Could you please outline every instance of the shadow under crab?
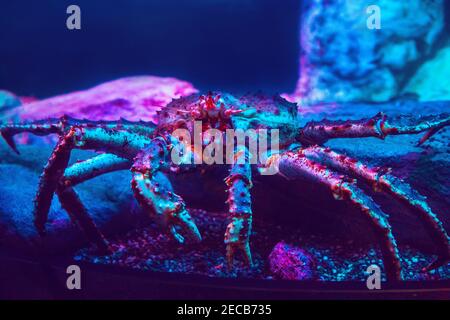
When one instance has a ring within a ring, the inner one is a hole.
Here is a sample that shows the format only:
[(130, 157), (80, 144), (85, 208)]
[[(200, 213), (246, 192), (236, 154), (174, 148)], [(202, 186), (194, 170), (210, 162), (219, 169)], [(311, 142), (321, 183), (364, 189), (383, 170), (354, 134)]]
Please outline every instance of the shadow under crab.
[[(430, 270), (447, 262), (449, 255), (448, 237), (444, 228), (423, 197), (404, 182), (390, 174), (387, 170), (366, 165), (359, 161), (321, 146), (329, 139), (371, 137), (383, 138), (388, 135), (427, 132), (421, 143), (449, 123), (449, 115), (432, 116), (416, 119), (406, 116), (391, 119), (381, 114), (368, 119), (345, 121), (310, 122), (303, 126), (299, 125), (296, 105), (287, 102), (280, 98), (268, 98), (261, 95), (253, 95), (237, 98), (227, 94), (217, 95), (195, 95), (173, 101), (161, 113), (158, 125), (143, 122), (135, 123), (123, 121), (99, 122), (82, 121), (66, 118), (23, 124), (15, 124), (0, 127), (3, 137), (14, 150), (13, 134), (26, 131), (41, 135), (57, 132), (61, 137), (41, 177), (35, 207), (35, 225), (43, 234), (52, 195), (57, 194), (63, 207), (101, 250), (108, 251), (108, 244), (96, 227), (73, 188), (76, 184), (104, 173), (131, 168), (133, 177), (132, 184), (138, 202), (150, 213), (157, 217), (179, 242), (184, 242), (186, 236), (200, 240), (200, 233), (185, 207), (183, 200), (173, 192), (171, 185), (164, 173), (167, 169), (168, 155), (175, 142), (169, 137), (171, 132), (181, 125), (189, 129), (194, 120), (201, 120), (216, 128), (229, 127), (244, 129), (257, 128), (280, 129), (281, 154), (271, 156), (270, 160), (277, 163), (280, 173), (287, 178), (308, 181), (308, 186), (321, 185), (323, 190), (352, 205), (368, 220), (380, 245), (387, 278), (392, 281), (401, 279), (400, 259), (397, 246), (387, 217), (378, 205), (346, 174), (392, 195), (412, 207), (429, 229), (439, 258), (426, 269)], [(227, 262), (231, 266), (236, 250), (241, 251), (248, 264), (252, 264), (249, 242), (251, 231), (252, 215), (250, 195), (252, 177), (256, 172), (246, 160), (243, 165), (233, 165), (227, 179), (231, 221), (228, 225), (225, 240), (227, 244)], [(71, 150), (76, 148), (108, 152), (67, 168)], [(238, 154), (248, 160), (248, 149)]]

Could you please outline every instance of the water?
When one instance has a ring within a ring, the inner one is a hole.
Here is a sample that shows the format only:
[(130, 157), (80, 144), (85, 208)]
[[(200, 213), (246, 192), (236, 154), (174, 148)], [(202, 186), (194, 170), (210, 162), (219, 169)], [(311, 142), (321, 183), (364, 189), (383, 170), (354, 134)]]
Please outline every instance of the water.
[(218, 89), (236, 91), (259, 90), (279, 92), (290, 92), (294, 89), (298, 74), (298, 27), (300, 4), (297, 0), (283, 0), (283, 5), (277, 0), (245, 0), (145, 1), (141, 0), (115, 1), (75, 1), (81, 9), (82, 30), (70, 32), (66, 27), (66, 9), (73, 1), (2, 1), (0, 3), (0, 88), (6, 88), (20, 95), (32, 95), (41, 98), (90, 87), (99, 83), (125, 76), (147, 74), (162, 76), (171, 76), (190, 81), (203, 90)]

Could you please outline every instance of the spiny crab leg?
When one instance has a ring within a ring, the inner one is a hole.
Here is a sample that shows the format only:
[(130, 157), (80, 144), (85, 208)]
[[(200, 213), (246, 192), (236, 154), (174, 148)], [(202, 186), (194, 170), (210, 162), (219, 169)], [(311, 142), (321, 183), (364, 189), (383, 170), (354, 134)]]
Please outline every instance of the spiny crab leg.
[(107, 241), (102, 234), (91, 217), (89, 215), (87, 210), (81, 201), (78, 195), (74, 189), (70, 187), (61, 187), (56, 190), (57, 194), (62, 207), (65, 209), (73, 221), (76, 222), (85, 234), (89, 241), (90, 242), (95, 244), (100, 253), (105, 254), (110, 253), (110, 249)]
[[(96, 244), (100, 252), (105, 253), (109, 252), (109, 247), (106, 240), (98, 229), (79, 198), (76, 192), (72, 187), (77, 184), (105, 173), (129, 168), (130, 161), (111, 154), (102, 154), (90, 159), (75, 164), (66, 169), (71, 149), (73, 146), (72, 134), (69, 134), (60, 140), (42, 174), (41, 181), (35, 205), (35, 224), (41, 234), (43, 234), (53, 193), (56, 192), (62, 206), (67, 212), (73, 221), (76, 222), (86, 235), (90, 242)], [(60, 173), (64, 173), (63, 177)]]
[(14, 135), (26, 132), (41, 136), (52, 134), (57, 134), (62, 135), (73, 127), (90, 129), (97, 128), (107, 131), (125, 131), (129, 133), (138, 135), (149, 136), (154, 132), (156, 125), (150, 122), (145, 122), (141, 121), (137, 122), (133, 122), (123, 119), (115, 121), (95, 121), (74, 119), (66, 116), (62, 116), (64, 117), (36, 121), (10, 124), (0, 124), (0, 134), (15, 153), (19, 153), (13, 138)]
[(85, 234), (90, 242), (95, 244), (101, 253), (106, 253), (110, 252), (108, 243), (89, 215), (87, 210), (82, 203), (73, 187), (78, 184), (106, 173), (120, 170), (129, 169), (131, 165), (131, 161), (112, 154), (100, 154), (90, 159), (75, 163), (66, 169), (64, 175), (59, 182), (56, 192), (63, 208), (66, 210), (73, 221), (78, 224)]
[(291, 178), (305, 179), (327, 186), (331, 191), (336, 199), (348, 201), (351, 204), (358, 208), (361, 213), (367, 217), (373, 228), (375, 235), (379, 241), (387, 277), (388, 281), (397, 281), (401, 280), (401, 269), (399, 253), (395, 239), (392, 233), (392, 229), (387, 219), (387, 216), (371, 198), (358, 188), (355, 182), (346, 179), (338, 174), (331, 171), (324, 166), (307, 158), (304, 154), (291, 152), (287, 152), (281, 155), (277, 155), (273, 156), (278, 163), (279, 173), (286, 177)]
[(63, 129), (64, 125), (61, 119), (51, 119), (45, 122), (43, 121), (38, 121), (29, 123), (7, 124), (0, 124), (0, 134), (13, 151), (19, 154), (19, 152), (13, 138), (17, 134), (27, 132), (37, 135), (63, 134)]
[(420, 194), (409, 185), (398, 178), (390, 174), (389, 171), (383, 168), (376, 168), (368, 166), (354, 159), (335, 152), (328, 148), (313, 146), (300, 151), (308, 158), (314, 161), (324, 164), (333, 168), (347, 173), (350, 175), (362, 178), (372, 184), (376, 191), (382, 190), (401, 200), (417, 212), (429, 231), (431, 237), (438, 249), (438, 258), (422, 271), (428, 271), (444, 264), (450, 260), (450, 239), (445, 230), (442, 223), (433, 212), (427, 203), (425, 197)]
[(89, 159), (75, 163), (66, 169), (61, 184), (67, 187), (72, 187), (80, 183), (106, 173), (121, 170), (125, 170), (130, 168), (132, 164), (131, 160), (117, 156), (113, 154), (104, 153)]
[(35, 198), (34, 213), (34, 223), (39, 234), (44, 235), (45, 233), (45, 224), (48, 218), (48, 214), (53, 196), (55, 192), (59, 182), (62, 177), (70, 159), (70, 153), (74, 147), (74, 143), (73, 139), (76, 131), (72, 128), (66, 135), (62, 136), (53, 151), (46, 165), (42, 174), (41, 174), (37, 193)]
[[(133, 175), (131, 185), (136, 198), (142, 207), (150, 213), (155, 215), (161, 225), (169, 230), (172, 235), (178, 242), (185, 243), (185, 236), (195, 241), (201, 241), (201, 236), (196, 225), (185, 207), (184, 201), (179, 196), (174, 193), (171, 183), (162, 171), (166, 169), (167, 147), (166, 143), (163, 139), (155, 138), (151, 144), (136, 156), (134, 163), (131, 169)], [(183, 234), (181, 234), (179, 229), (183, 230)]]
[(379, 113), (373, 117), (369, 119), (343, 121), (333, 121), (325, 120), (317, 122), (311, 122), (307, 124), (301, 130), (298, 136), (299, 141), (306, 145), (321, 145), (330, 139), (339, 138), (349, 138), (376, 137), (382, 139), (389, 135), (414, 134), (426, 132), (424, 136), (419, 140), (419, 145), (423, 143), (438, 131), (446, 126), (450, 125), (450, 114), (445, 114), (419, 117), (415, 116), (399, 116), (391, 118), (382, 113)]
[(252, 186), (251, 168), (249, 158), (249, 153), (246, 147), (237, 150), (235, 154), (235, 161), (225, 182), (228, 188), (228, 197), (227, 202), (229, 206), (229, 213), (231, 217), (231, 221), (227, 227), (225, 235), (226, 253), (228, 268), (232, 267), (235, 254), (237, 250), (242, 251), (246, 261), (251, 267), (253, 263), (250, 249), (249, 240), (251, 234), (252, 222), (252, 214), (250, 189)]
[(116, 152), (122, 156), (129, 157), (135, 154), (151, 141), (149, 138), (127, 132), (115, 131), (102, 128), (91, 128), (72, 126), (65, 135), (61, 137), (50, 158), (41, 176), (35, 203), (35, 224), (39, 233), (43, 234), (45, 225), (53, 194), (56, 190), (57, 185), (67, 167), (70, 156), (71, 150), (75, 148), (86, 149), (100, 150)]
[[(44, 122), (40, 121), (29, 123), (0, 125), (0, 132), (10, 146), (17, 152), (13, 139), (14, 134), (26, 132), (38, 135), (59, 134), (60, 138), (49, 159), (41, 176), (34, 207), (35, 225), (41, 235), (45, 234), (45, 225), (48, 219), (48, 213), (53, 195), (56, 192), (63, 207), (68, 213), (72, 220), (80, 226), (92, 242), (96, 243), (98, 248), (102, 251), (108, 251), (108, 246), (106, 241), (87, 212), (76, 193), (72, 188), (76, 184), (104, 173), (124, 169), (128, 169), (131, 165), (131, 160), (112, 154), (102, 154), (92, 159), (77, 163), (67, 169), (72, 149), (77, 148), (100, 150), (110, 150), (121, 154), (125, 150), (126, 155), (131, 157), (147, 143), (151, 140), (139, 134), (122, 131), (116, 131), (112, 129), (123, 123), (102, 122), (100, 127), (95, 127), (92, 122), (85, 120), (76, 120), (63, 117), (59, 119), (50, 119)], [(126, 125), (130, 125), (127, 121)], [(141, 139), (133, 139), (137, 137)]]

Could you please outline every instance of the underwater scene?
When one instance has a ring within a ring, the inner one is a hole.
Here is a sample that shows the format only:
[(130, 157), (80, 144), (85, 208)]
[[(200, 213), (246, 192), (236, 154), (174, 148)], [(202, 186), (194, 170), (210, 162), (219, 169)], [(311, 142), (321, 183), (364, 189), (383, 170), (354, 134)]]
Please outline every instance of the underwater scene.
[(216, 299), (450, 299), (450, 3), (443, 0), (359, 0), (226, 0), (30, 1), (0, 1), (0, 299)]

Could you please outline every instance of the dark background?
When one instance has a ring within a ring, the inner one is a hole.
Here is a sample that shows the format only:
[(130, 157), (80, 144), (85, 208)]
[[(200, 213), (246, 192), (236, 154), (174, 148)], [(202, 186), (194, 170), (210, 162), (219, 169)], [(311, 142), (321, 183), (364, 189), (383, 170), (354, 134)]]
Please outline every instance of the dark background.
[[(20, 95), (32, 95), (40, 98), (85, 88), (121, 77), (136, 75), (172, 76), (189, 81), (202, 90), (219, 89), (240, 92), (259, 89), (272, 92), (288, 92), (294, 89), (298, 74), (298, 49), (300, 0), (124, 0), (114, 1), (94, 0), (70, 1), (60, 0), (30, 1), (16, 0), (12, 1), (0, 0), (0, 89), (7, 89)], [(72, 3), (81, 7), (82, 30), (67, 30), (66, 25), (66, 8)]]

